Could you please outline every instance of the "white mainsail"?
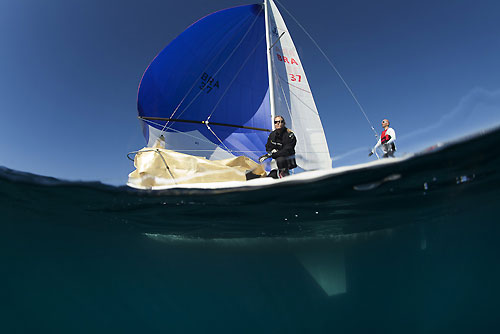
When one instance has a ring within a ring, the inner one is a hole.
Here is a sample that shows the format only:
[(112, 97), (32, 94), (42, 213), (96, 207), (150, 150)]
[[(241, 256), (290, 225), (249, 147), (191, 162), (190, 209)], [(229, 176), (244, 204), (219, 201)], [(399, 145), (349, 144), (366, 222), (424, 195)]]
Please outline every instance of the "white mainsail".
[(306, 170), (329, 169), (332, 165), (329, 151), (322, 124), (301, 62), (294, 44), (283, 19), (278, 9), (272, 0), (267, 0), (265, 3), (267, 16), (268, 38), (270, 42), (269, 59), (272, 69), (270, 84), (274, 95), (270, 102), (274, 104), (275, 114), (284, 116), (287, 122), (287, 127), (293, 130), (297, 138), (296, 153), (296, 159), (298, 166)]

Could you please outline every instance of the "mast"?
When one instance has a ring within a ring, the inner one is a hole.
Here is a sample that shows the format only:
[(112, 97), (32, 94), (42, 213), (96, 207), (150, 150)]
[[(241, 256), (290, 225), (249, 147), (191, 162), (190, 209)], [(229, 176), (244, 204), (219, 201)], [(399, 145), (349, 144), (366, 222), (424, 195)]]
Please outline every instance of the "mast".
[(264, 0), (265, 23), (267, 54), (268, 75), (269, 83), (270, 109), (271, 109), (271, 128), (274, 129), (274, 119), (276, 114), (275, 112), (274, 89), (273, 81), (272, 58), (272, 47), (270, 30), (269, 21), (269, 7), (268, 2), (273, 0)]

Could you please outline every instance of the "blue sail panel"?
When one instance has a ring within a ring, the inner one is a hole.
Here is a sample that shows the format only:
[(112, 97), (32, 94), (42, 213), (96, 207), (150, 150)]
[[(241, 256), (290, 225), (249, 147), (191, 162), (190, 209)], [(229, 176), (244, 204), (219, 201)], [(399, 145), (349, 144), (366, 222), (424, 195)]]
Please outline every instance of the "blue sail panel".
[(188, 123), (177, 121), (155, 121), (154, 128), (161, 129), (166, 125), (166, 132), (187, 132), (197, 130), (207, 139), (235, 155), (245, 155), (255, 158), (263, 152), (268, 132), (217, 125), (210, 125), (210, 129), (200, 121), (205, 121), (266, 129), (271, 128), (268, 87), (264, 11), (262, 5), (246, 5), (216, 12), (194, 23), (167, 46), (152, 62), (144, 74), (140, 85), (138, 97), (138, 110), (141, 117), (169, 118), (200, 123)]

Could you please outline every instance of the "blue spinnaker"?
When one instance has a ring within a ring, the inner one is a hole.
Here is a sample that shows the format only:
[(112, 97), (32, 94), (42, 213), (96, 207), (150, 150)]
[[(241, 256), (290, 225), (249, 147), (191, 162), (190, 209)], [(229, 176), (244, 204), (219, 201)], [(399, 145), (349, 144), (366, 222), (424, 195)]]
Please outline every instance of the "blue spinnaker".
[[(218, 123), (263, 129), (271, 129), (271, 120), (268, 87), (264, 11), (262, 5), (246, 5), (220, 11), (207, 16), (189, 27), (158, 54), (145, 72), (140, 85), (138, 97), (138, 106), (139, 116), (150, 118), (167, 118), (179, 121), (167, 121), (155, 120), (147, 124), (161, 130), (165, 127), (166, 132), (188, 132), (196, 130), (206, 139), (234, 155), (246, 155), (254, 159), (263, 153), (268, 132), (258, 130), (213, 124)], [(201, 122), (208, 119), (210, 123), (210, 128)]]

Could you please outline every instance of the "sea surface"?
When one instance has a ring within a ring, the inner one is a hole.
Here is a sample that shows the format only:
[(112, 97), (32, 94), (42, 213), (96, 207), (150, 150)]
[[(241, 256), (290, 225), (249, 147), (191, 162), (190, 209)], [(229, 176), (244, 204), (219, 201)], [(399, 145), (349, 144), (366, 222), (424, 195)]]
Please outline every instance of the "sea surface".
[(500, 330), (499, 302), (500, 298), (500, 129), (444, 145), (437, 145), (412, 157), (387, 165), (380, 165), (348, 171), (308, 184), (293, 184), (249, 191), (214, 194), (207, 192), (149, 192), (85, 182), (71, 182), (0, 168), (0, 306), (0, 333), (494, 333)]

